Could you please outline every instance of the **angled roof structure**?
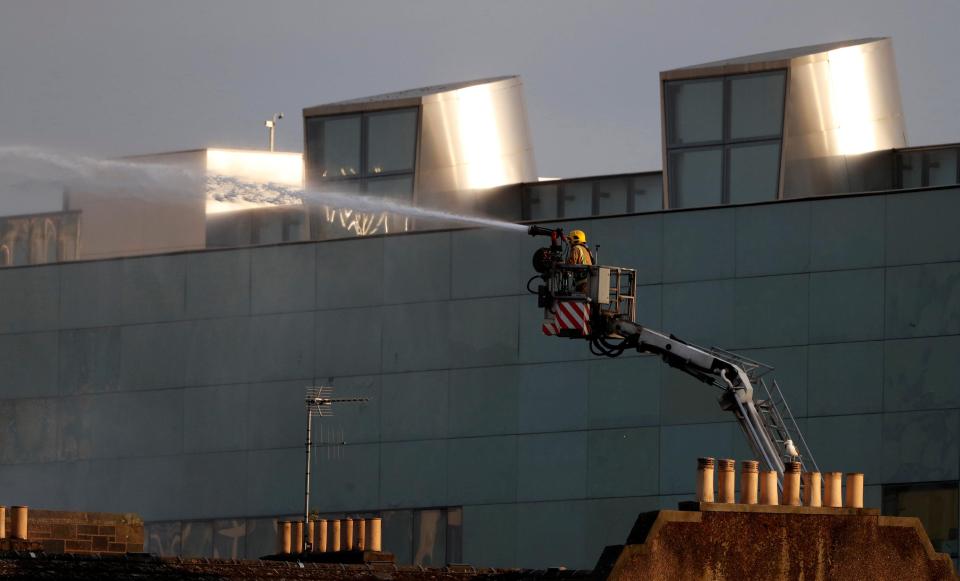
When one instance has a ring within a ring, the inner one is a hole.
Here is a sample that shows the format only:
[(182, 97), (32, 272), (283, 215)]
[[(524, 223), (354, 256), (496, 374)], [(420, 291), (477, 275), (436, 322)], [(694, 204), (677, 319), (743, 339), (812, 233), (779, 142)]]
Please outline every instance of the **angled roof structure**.
[(303, 111), (304, 117), (369, 110), (419, 105), (422, 99), (426, 97), (457, 91), (465, 88), (483, 85), (488, 85), (508, 81), (519, 84), (521, 79), (516, 75), (506, 75), (494, 77), (428, 86), (327, 103), (306, 108)]
[(860, 39), (848, 40), (784, 49), (714, 61), (683, 67), (677, 70), (709, 68), (736, 65), (745, 65), (761, 63), (787, 61), (794, 58), (822, 53), (851, 46), (875, 42), (883, 39), (883, 37), (870, 37)]

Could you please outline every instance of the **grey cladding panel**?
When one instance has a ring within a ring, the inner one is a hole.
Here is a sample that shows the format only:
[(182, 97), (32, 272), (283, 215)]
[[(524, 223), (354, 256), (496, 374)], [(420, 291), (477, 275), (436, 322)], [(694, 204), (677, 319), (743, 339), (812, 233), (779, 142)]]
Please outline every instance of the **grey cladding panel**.
[(812, 204), (811, 241), (811, 270), (828, 270), (882, 266), (884, 262), (885, 216), (885, 198), (880, 196), (815, 200)]
[(121, 300), (123, 321), (127, 324), (171, 321), (183, 318), (185, 314), (186, 286), (186, 264), (187, 254), (126, 259), (122, 261), (122, 281)]
[(584, 429), (587, 425), (587, 392), (589, 367), (587, 362), (572, 362), (525, 366), (520, 368), (518, 400), (519, 431), (523, 433), (574, 430)]
[(161, 390), (157, 391), (88, 395), (61, 399), (59, 403), (61, 420), (59, 437), (62, 457), (66, 459), (79, 458), (106, 458), (136, 456), (151, 456), (181, 454), (183, 450), (184, 402), (182, 390)]
[(515, 274), (522, 265), (526, 266), (529, 262), (520, 250), (521, 236), (506, 234), (502, 231), (486, 229), (474, 229), (452, 232), (451, 262), (452, 298), (472, 298), (519, 294), (523, 288), (518, 286)]
[(58, 436), (57, 431), (59, 423), (57, 399), (20, 399), (18, 400), (0, 400), (0, 463), (7, 464), (39, 462), (50, 462), (58, 459)]
[(821, 273), (811, 273), (810, 278), (810, 342), (858, 341), (883, 338), (883, 328), (884, 269), (844, 271)]
[(908, 410), (954, 408), (960, 407), (960, 385), (957, 380), (957, 355), (960, 351), (960, 337), (953, 336), (891, 341), (885, 342), (884, 363), (884, 401), (885, 411), (903, 411)]
[(413, 442), (386, 443), (381, 445), (380, 469), (381, 489), (380, 506), (384, 508), (443, 506), (447, 504), (447, 482), (444, 476), (447, 472), (447, 440), (427, 440)]
[(186, 307), (187, 317), (200, 318), (224, 316), (236, 316), (249, 314), (251, 302), (250, 293), (251, 284), (250, 267), (251, 258), (249, 250), (240, 249), (221, 252), (190, 253), (187, 257)]
[(804, 272), (810, 267), (811, 207), (809, 203), (781, 203), (736, 208), (736, 276), (750, 276)]
[(455, 439), (448, 440), (448, 503), (453, 505), (480, 504), (515, 502), (517, 497), (518, 465), (518, 449), (517, 436), (500, 436), (494, 437)]
[(497, 504), (492, 505), (464, 506), (463, 513), (464, 522), (469, 524), (463, 529), (463, 561), (479, 567), (515, 567), (517, 547), (517, 504)]
[(184, 516), (188, 518), (212, 518), (225, 515), (243, 515), (245, 508), (245, 498), (247, 474), (247, 451), (207, 454), (184, 455), (184, 496), (182, 502)]
[(663, 225), (664, 232), (663, 241), (663, 282), (675, 282), (733, 277), (735, 272), (735, 211), (731, 209), (716, 209), (714, 210), (675, 212), (664, 214)]
[(534, 501), (573, 498), (582, 498), (586, 496), (587, 443), (587, 431), (524, 435), (519, 437), (519, 457), (518, 501)]
[(0, 398), (33, 397), (56, 395), (58, 391), (58, 336), (56, 332), (26, 334), (0, 335)]
[[(663, 314), (662, 329), (686, 340), (708, 346), (729, 346), (733, 343), (735, 330), (735, 301), (734, 296), (735, 284), (733, 280), (718, 280), (662, 285), (663, 302)], [(638, 319), (645, 320), (638, 308)]]
[(345, 309), (329, 311), (320, 311), (316, 313), (316, 350), (315, 373), (320, 376), (335, 377), (339, 376), (377, 373), (381, 372), (382, 307), (369, 308)]
[(411, 440), (416, 439), (437, 439), (447, 437), (448, 383), (449, 371), (434, 371), (430, 372), (382, 375), (382, 391), (381, 436), (383, 441)]
[(306, 379), (312, 378), (314, 373), (314, 313), (293, 313), (288, 314), (253, 317), (250, 321), (250, 343), (248, 354), (248, 372), (250, 380), (259, 381), (301, 378)]
[(252, 298), (252, 312), (256, 314), (303, 311), (311, 310), (315, 307), (316, 297), (316, 256), (318, 244), (290, 244), (258, 248), (251, 250)]
[[(318, 447), (315, 453), (315, 471), (312, 483), (312, 505), (319, 511), (341, 512), (380, 509), (380, 446), (376, 444), (343, 445), (339, 450), (329, 447)], [(302, 509), (302, 480), (299, 480), (299, 491)], [(302, 450), (300, 464), (302, 469)]]
[(958, 458), (960, 454), (960, 413), (956, 410), (939, 410), (926, 412), (890, 413), (882, 415), (883, 459), (881, 474), (882, 482), (931, 482), (958, 479)]
[(67, 394), (105, 392), (118, 390), (120, 385), (121, 361), (121, 327), (104, 327), (102, 328), (69, 330), (61, 331), (59, 335), (59, 356), (60, 393)]
[(383, 299), (384, 245), (385, 237), (345, 240), (325, 243), (317, 246), (316, 257), (317, 263), (316, 302), (317, 308), (322, 309), (369, 306), (381, 304)]
[(588, 483), (587, 496), (591, 498), (655, 495), (659, 492), (658, 470), (659, 462), (659, 428), (655, 427), (589, 431), (588, 454)]
[[(305, 423), (305, 407), (304, 400), (306, 384), (301, 381), (289, 381), (252, 384), (246, 386), (246, 398), (247, 405), (245, 417), (248, 449), (280, 448), (302, 446), (304, 441)], [(318, 433), (321, 423), (317, 421)]]
[[(186, 373), (188, 385), (206, 385), (243, 382), (247, 380), (251, 370), (256, 370), (254, 366), (255, 361), (251, 357), (250, 349), (257, 346), (251, 332), (254, 319), (247, 317), (197, 320), (193, 323), (189, 333)], [(256, 341), (264, 341), (263, 337), (257, 336)]]
[(960, 262), (893, 268), (886, 270), (886, 317), (885, 330), (887, 338), (901, 338), (960, 333)]
[(61, 269), (59, 310), (62, 328), (93, 327), (112, 325), (119, 325), (122, 321), (123, 260), (109, 260), (108, 261), (86, 262), (61, 265)]
[(447, 232), (430, 234), (416, 234), (392, 237), (384, 241), (384, 304), (390, 304), (450, 299), (451, 294), (450, 281), (451, 234)]
[(659, 424), (660, 402), (660, 381), (663, 363), (657, 358), (621, 358), (613, 360), (598, 360), (589, 362), (588, 399), (588, 424), (590, 429), (655, 425)]
[(808, 297), (809, 275), (794, 275), (763, 277), (736, 280), (735, 301), (736, 333), (732, 348), (755, 348), (806, 344), (808, 339)]
[(4, 301), (0, 301), (0, 333), (7, 333), (52, 330), (57, 328), (59, 323), (60, 266), (44, 266), (42, 267), (12, 268), (0, 270), (0, 286), (3, 290)]
[(450, 354), (449, 328), (451, 302), (433, 302), (390, 306), (383, 308), (382, 369), (385, 373), (421, 370), (449, 368)]
[(526, 503), (518, 505), (517, 534), (517, 566), (525, 568), (549, 567), (565, 567), (569, 569), (585, 569), (591, 566), (596, 555), (584, 555), (585, 539), (585, 501), (565, 501), (560, 502)]
[(247, 388), (243, 385), (227, 385), (221, 386), (184, 389), (184, 432), (183, 436), (185, 452), (208, 452), (242, 450), (247, 449)]
[(450, 437), (509, 434), (517, 433), (518, 426), (518, 391), (520, 367), (516, 366), (451, 370), (449, 374), (449, 424), (448, 429)]
[[(190, 322), (129, 326), (121, 327), (121, 369), (120, 380), (121, 388), (125, 390), (162, 388), (183, 386), (188, 374), (184, 372), (188, 362), (188, 350), (197, 340), (197, 333)], [(199, 359), (205, 355), (192, 349), (189, 357)]]
[(449, 331), (451, 363), (452, 367), (469, 367), (485, 365), (502, 365), (516, 362), (518, 349), (518, 297), (500, 297), (494, 298), (454, 301), (450, 303), (450, 327)]
[(278, 478), (282, 474), (300, 474), (304, 466), (304, 451), (302, 445), (295, 448), (264, 450), (250, 450), (247, 455), (247, 470), (246, 503), (244, 514), (250, 516), (266, 516), (296, 514), (303, 509), (303, 481), (299, 478)]
[(112, 460), (99, 460), (86, 463), (86, 476), (77, 480), (86, 484), (84, 510), (111, 512), (135, 512), (146, 521), (179, 519), (183, 517), (182, 505), (184, 473), (184, 456), (168, 456), (156, 458), (127, 458)]
[(888, 265), (914, 264), (918, 263), (960, 260), (960, 230), (956, 219), (960, 212), (960, 192), (955, 189), (893, 194), (886, 196), (886, 259)]
[(883, 389), (884, 351), (882, 342), (865, 342), (861, 343), (843, 343), (809, 346), (810, 381), (808, 407), (810, 415), (831, 415), (880, 412), (882, 407)]

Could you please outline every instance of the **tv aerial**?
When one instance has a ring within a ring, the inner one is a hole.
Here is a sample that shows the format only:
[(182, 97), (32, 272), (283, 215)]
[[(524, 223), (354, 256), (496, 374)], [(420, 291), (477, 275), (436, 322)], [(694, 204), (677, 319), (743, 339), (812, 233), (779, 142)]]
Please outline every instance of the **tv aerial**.
[[(334, 406), (341, 404), (359, 404), (369, 402), (369, 397), (333, 397), (333, 386), (312, 386), (306, 388), (305, 400), (306, 416), (306, 440), (305, 445), (306, 453), (305, 486), (304, 521), (305, 525), (303, 529), (305, 536), (307, 531), (306, 523), (310, 520), (310, 491), (312, 440), (312, 422), (314, 417), (330, 417), (334, 415)], [(313, 539), (304, 539), (306, 548)], [(343, 444), (342, 430), (338, 442)]]

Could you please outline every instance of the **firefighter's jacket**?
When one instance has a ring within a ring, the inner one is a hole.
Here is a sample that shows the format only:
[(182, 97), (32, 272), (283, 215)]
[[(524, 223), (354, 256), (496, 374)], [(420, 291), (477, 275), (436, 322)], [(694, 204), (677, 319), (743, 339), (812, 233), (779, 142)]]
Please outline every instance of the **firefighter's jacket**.
[(592, 265), (592, 258), (588, 248), (586, 246), (579, 244), (574, 244), (571, 249), (568, 261), (571, 264)]

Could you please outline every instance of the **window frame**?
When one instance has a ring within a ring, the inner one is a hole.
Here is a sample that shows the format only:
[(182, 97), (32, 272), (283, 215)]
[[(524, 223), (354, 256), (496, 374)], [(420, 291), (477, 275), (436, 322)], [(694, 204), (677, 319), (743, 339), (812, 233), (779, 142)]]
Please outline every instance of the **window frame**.
[[(681, 206), (673, 183), (675, 179), (672, 169), (672, 154), (683, 151), (721, 148), (721, 196), (719, 205), (730, 205), (730, 175), (729, 167), (730, 159), (729, 150), (733, 147), (741, 145), (766, 145), (776, 143), (779, 147), (776, 183), (777, 187), (771, 200), (780, 199), (783, 161), (783, 139), (786, 121), (786, 100), (789, 83), (789, 71), (786, 67), (761, 71), (668, 80), (662, 81), (665, 132), (664, 137), (664, 152), (666, 180), (666, 200), (668, 209), (710, 206)], [(668, 95), (671, 85), (686, 83), (714, 81), (722, 80), (721, 139), (701, 142), (688, 145), (672, 145), (674, 135), (675, 117)], [(781, 118), (779, 133), (743, 138), (730, 138), (732, 109), (731, 86), (733, 80), (749, 77), (769, 76), (783, 76), (783, 92), (781, 96)]]
[[(406, 106), (391, 108), (313, 116), (307, 118), (304, 126), (309, 126), (312, 123), (321, 123), (332, 119), (359, 118), (360, 122), (359, 133), (359, 161), (358, 174), (354, 176), (323, 176), (315, 175), (313, 171), (317, 166), (314, 161), (324, 159), (325, 143), (321, 142), (320, 150), (317, 156), (311, 155), (306, 147), (309, 142), (308, 133), (306, 127), (304, 133), (305, 154), (308, 183), (316, 185), (322, 183), (340, 181), (361, 181), (393, 176), (415, 175), (419, 158), (419, 150), (422, 116), (421, 106)], [(379, 115), (400, 112), (411, 111), (416, 113), (413, 149), (413, 160), (410, 169), (385, 171), (378, 173), (369, 172), (368, 146), (369, 128), (369, 117)], [(365, 191), (365, 187), (360, 187), (361, 191)]]
[[(925, 147), (896, 150), (895, 163), (895, 175), (894, 184), (897, 189), (905, 189), (903, 183), (904, 157), (908, 155), (918, 154), (920, 166), (920, 186), (910, 186), (910, 188), (921, 187), (948, 187), (952, 185), (960, 184), (960, 146), (956, 145), (941, 146)], [(953, 151), (956, 161), (956, 169), (954, 183), (941, 186), (930, 186), (930, 179), (929, 172), (930, 168), (929, 155), (932, 152), (949, 151)]]

